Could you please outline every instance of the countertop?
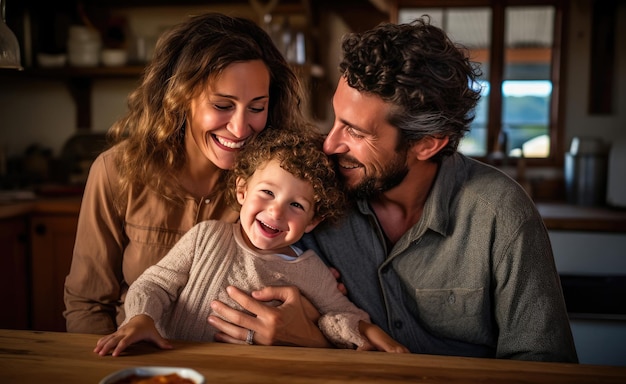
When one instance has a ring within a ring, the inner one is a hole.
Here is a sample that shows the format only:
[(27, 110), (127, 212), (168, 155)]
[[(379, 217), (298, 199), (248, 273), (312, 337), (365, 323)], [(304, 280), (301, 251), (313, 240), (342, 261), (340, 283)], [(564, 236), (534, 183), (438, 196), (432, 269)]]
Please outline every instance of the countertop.
[(576, 231), (609, 232), (626, 233), (626, 209), (621, 209), (606, 207), (595, 207), (581, 206), (563, 203), (547, 202), (539, 202), (535, 204), (543, 218), (546, 225), (549, 230), (571, 230)]
[[(626, 233), (626, 209), (618, 209), (606, 207), (590, 207), (573, 205), (559, 202), (537, 202), (536, 205), (546, 225), (549, 230), (566, 230), (581, 231)], [(5, 219), (22, 215), (35, 214), (78, 214), (80, 209), (81, 196), (77, 195), (70, 196), (40, 197), (13, 201), (0, 201), (0, 219)]]
[(7, 219), (20, 216), (35, 214), (78, 214), (80, 210), (81, 196), (70, 196), (68, 197), (39, 197), (10, 201), (0, 201), (0, 219)]

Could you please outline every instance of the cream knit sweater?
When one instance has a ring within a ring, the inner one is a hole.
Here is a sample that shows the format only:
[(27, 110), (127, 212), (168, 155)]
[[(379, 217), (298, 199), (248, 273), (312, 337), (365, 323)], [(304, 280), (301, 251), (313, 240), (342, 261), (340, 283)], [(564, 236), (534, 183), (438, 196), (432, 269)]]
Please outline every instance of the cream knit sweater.
[(365, 342), (358, 329), (359, 320), (370, 321), (367, 313), (359, 309), (337, 290), (335, 280), (328, 268), (313, 251), (307, 251), (293, 261), (287, 261), (279, 256), (271, 254), (261, 254), (250, 249), (243, 240), (240, 225), (212, 220), (199, 223), (184, 235), (181, 239), (159, 263), (149, 268), (130, 286), (125, 303), (126, 319), (123, 324), (137, 314), (145, 314), (153, 318), (158, 329), (163, 337), (171, 339), (199, 341), (212, 341), (217, 330), (208, 324), (207, 319), (212, 312), (210, 305), (211, 301), (217, 299), (237, 309), (243, 309), (226, 294), (225, 287), (232, 285), (248, 292), (272, 285), (296, 285), (322, 314), (318, 324), (325, 336), (338, 347), (351, 348), (362, 346)]

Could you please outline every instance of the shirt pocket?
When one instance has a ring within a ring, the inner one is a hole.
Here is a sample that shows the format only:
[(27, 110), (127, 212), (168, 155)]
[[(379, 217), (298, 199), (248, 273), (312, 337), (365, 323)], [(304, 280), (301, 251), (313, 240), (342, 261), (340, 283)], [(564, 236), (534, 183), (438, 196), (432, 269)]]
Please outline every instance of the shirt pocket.
[(487, 297), (483, 288), (474, 289), (462, 288), (449, 288), (445, 289), (415, 289), (418, 316), (422, 324), (433, 333), (441, 337), (454, 339), (479, 344), (488, 344), (490, 340), (488, 328), (490, 323), (488, 295)]
[(160, 227), (150, 226), (142, 226), (133, 224), (126, 222), (125, 225), (125, 231), (131, 243), (141, 244), (143, 246), (147, 246), (159, 248), (166, 250), (171, 249), (183, 235), (185, 233), (178, 230), (169, 229)]

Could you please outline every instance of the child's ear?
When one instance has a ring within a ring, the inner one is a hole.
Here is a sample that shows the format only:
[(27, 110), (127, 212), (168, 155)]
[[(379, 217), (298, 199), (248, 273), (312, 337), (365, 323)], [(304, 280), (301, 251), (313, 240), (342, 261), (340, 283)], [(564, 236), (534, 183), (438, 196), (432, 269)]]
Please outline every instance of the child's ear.
[(236, 197), (239, 204), (242, 206), (246, 196), (246, 183), (244, 179), (240, 177), (239, 176), (236, 180)]
[(324, 218), (322, 217), (314, 217), (312, 220), (305, 229), (305, 233), (308, 233), (314, 229), (318, 224), (322, 222)]

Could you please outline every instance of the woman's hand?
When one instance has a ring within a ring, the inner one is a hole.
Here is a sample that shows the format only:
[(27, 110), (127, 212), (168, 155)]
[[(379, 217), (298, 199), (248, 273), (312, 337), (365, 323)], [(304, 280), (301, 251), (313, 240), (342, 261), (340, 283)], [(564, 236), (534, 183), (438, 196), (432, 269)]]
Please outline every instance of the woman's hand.
[[(299, 288), (292, 286), (267, 287), (257, 291), (253, 291), (250, 296), (233, 286), (228, 286), (227, 291), (230, 297), (255, 316), (250, 315), (231, 308), (219, 301), (213, 301), (210, 306), (221, 317), (210, 315), (207, 322), (219, 330), (215, 337), (216, 341), (231, 343), (245, 344), (249, 329), (254, 331), (253, 340), (254, 344), (271, 345), (292, 345), (312, 347), (328, 347), (332, 346), (317, 327), (317, 321), (320, 315), (316, 308), (304, 297), (300, 293)], [(263, 303), (275, 300), (283, 302), (280, 306), (274, 307)]]
[(113, 333), (99, 339), (95, 348), (93, 351), (101, 356), (105, 356), (111, 351), (112, 356), (118, 356), (129, 346), (140, 341), (151, 341), (159, 347), (163, 349), (173, 349), (172, 345), (158, 333), (152, 318), (146, 315), (138, 315), (133, 317), (130, 321)]

